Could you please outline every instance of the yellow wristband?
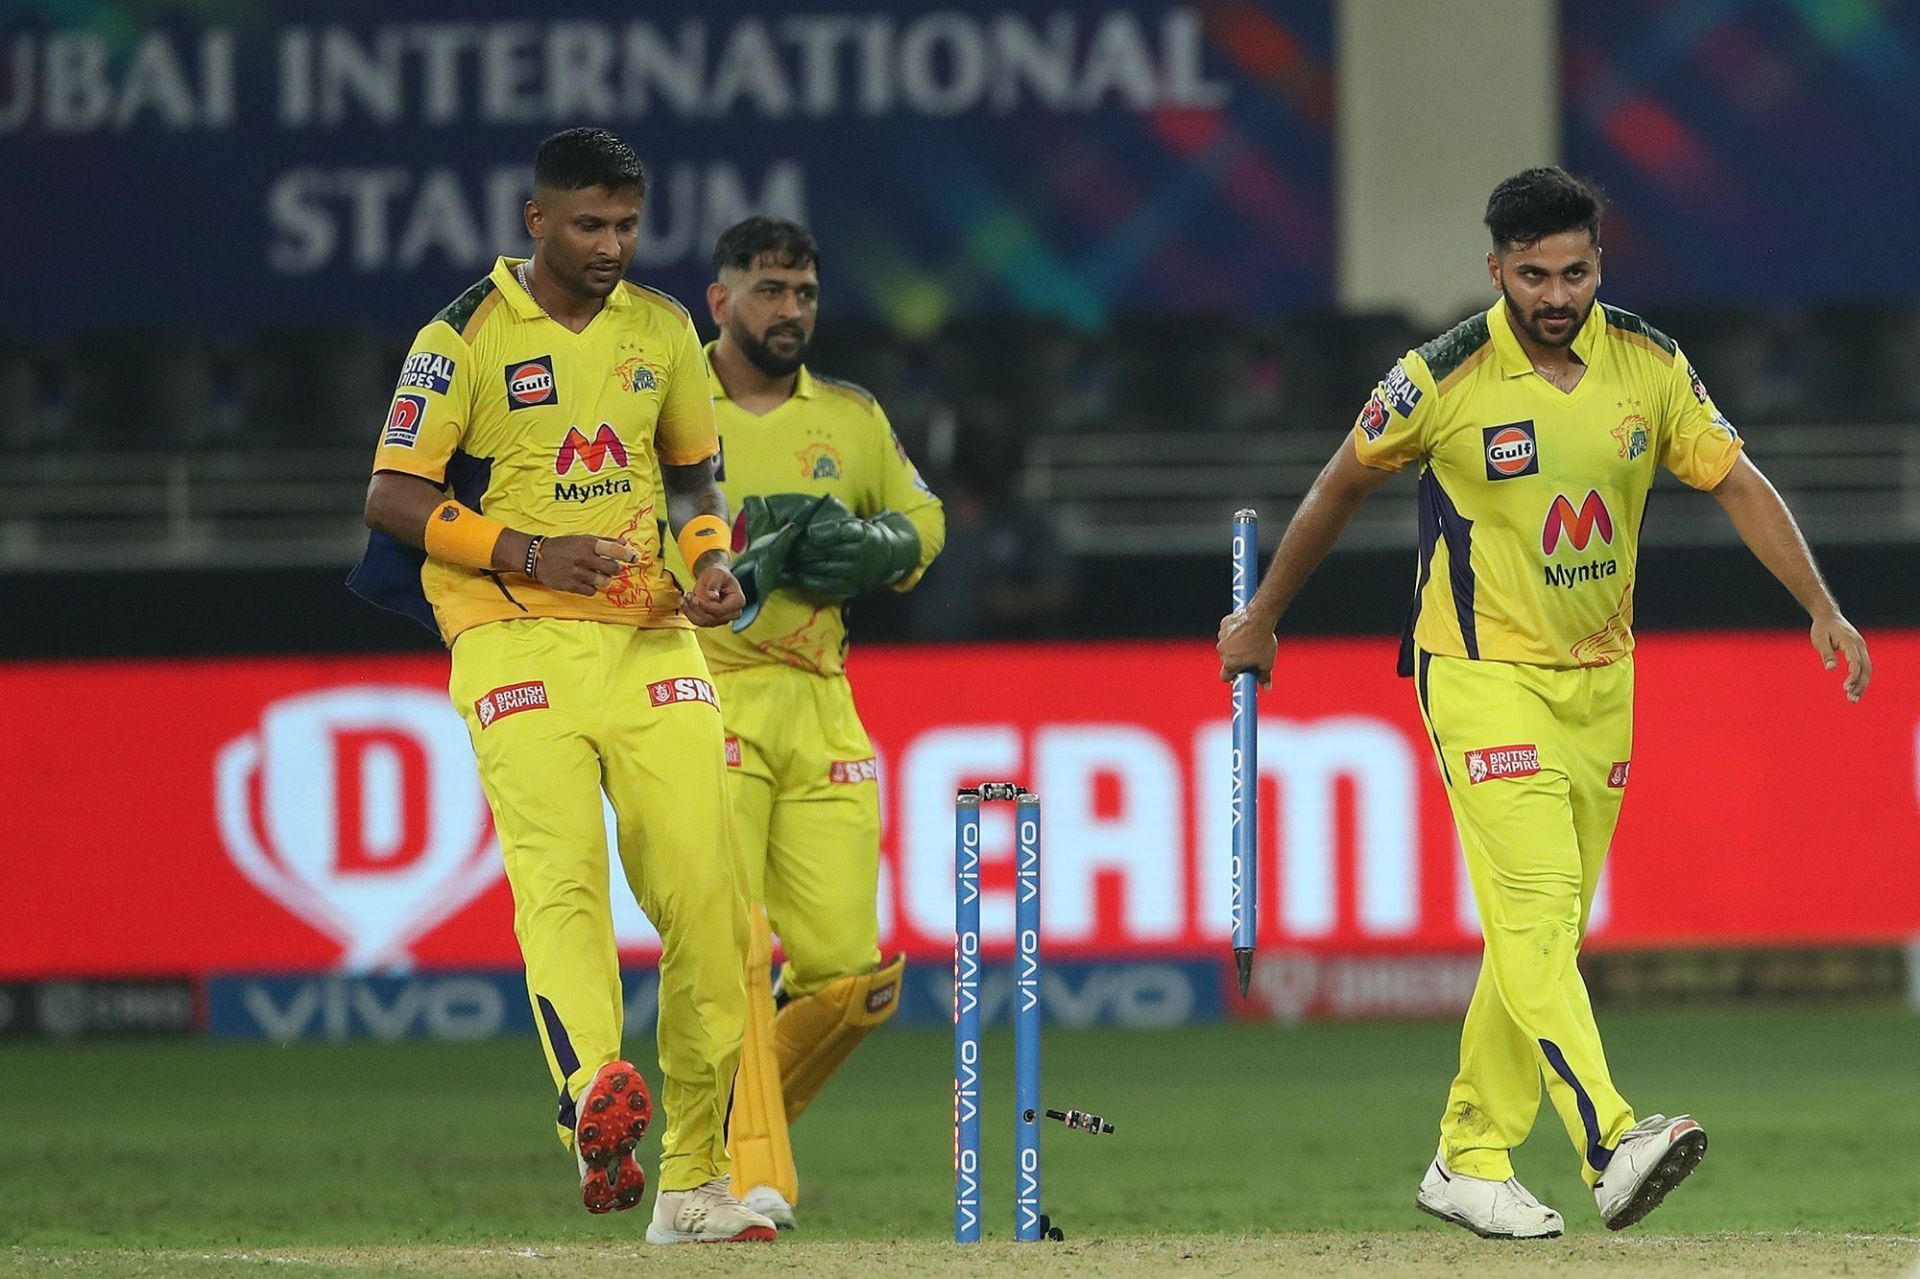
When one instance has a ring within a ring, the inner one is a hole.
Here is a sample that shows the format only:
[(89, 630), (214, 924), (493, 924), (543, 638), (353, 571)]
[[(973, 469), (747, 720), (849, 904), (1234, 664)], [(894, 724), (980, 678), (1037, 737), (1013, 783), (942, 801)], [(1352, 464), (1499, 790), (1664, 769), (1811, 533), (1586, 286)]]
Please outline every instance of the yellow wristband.
[(725, 521), (711, 513), (694, 517), (678, 533), (678, 546), (689, 570), (693, 570), (702, 555), (714, 550), (729, 550), (731, 546), (731, 528)]
[(425, 549), (432, 558), (446, 562), (483, 570), (492, 570), (494, 548), (507, 526), (453, 500), (448, 500), (435, 509), (428, 519), (425, 532)]

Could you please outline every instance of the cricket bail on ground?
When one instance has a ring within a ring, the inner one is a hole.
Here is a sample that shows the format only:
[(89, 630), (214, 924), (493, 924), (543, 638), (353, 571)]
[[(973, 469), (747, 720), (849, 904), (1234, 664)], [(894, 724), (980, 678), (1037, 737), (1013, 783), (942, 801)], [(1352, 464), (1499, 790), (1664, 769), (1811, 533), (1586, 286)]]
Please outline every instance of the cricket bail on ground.
[(1040, 985), (1041, 872), (1040, 797), (1015, 783), (998, 782), (959, 790), (956, 796), (954, 1002), (954, 1238), (957, 1243), (978, 1242), (982, 1236), (981, 1195), (981, 1115), (980, 889), (981, 805), (989, 801), (1015, 804), (1016, 854), (1014, 1037), (1015, 1075), (1015, 1238), (1021, 1242), (1064, 1237), (1041, 1210), (1042, 1173), (1040, 1128), (1041, 1028)]
[[(1256, 943), (1258, 910), (1258, 851), (1257, 782), (1258, 725), (1257, 708), (1258, 676), (1250, 671), (1235, 675), (1231, 685), (1231, 759), (1230, 812), (1231, 938), (1241, 998), (1248, 995)], [(1242, 508), (1234, 515), (1232, 529), (1231, 605), (1236, 613), (1249, 607), (1258, 574), (1258, 515), (1253, 508)]]

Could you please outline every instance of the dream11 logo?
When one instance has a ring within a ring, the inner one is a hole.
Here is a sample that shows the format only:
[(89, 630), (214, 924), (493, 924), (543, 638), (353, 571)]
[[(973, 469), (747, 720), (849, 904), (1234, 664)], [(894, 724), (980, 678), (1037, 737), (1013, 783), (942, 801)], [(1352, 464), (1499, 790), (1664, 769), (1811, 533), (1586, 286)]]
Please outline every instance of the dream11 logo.
[(215, 763), (217, 823), (230, 858), (252, 883), (344, 947), (339, 967), (350, 971), (407, 965), (407, 945), (471, 903), (503, 874), (502, 860), (465, 729), (443, 695), (410, 687), (343, 687), (287, 698), (267, 706), (258, 729), (223, 746)]

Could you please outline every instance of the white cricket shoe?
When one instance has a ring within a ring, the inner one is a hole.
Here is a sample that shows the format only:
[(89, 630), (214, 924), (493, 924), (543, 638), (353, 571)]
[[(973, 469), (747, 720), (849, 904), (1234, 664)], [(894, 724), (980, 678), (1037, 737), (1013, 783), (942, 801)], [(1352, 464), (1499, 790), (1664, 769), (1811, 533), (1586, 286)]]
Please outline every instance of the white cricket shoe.
[(1693, 1172), (1703, 1158), (1708, 1137), (1701, 1125), (1686, 1114), (1670, 1118), (1656, 1114), (1640, 1121), (1620, 1139), (1609, 1164), (1594, 1187), (1596, 1204), (1608, 1229), (1619, 1230), (1635, 1224), (1657, 1207), (1671, 1190)]
[(770, 1185), (762, 1184), (753, 1187), (741, 1201), (748, 1208), (768, 1218), (781, 1230), (795, 1229), (797, 1225), (793, 1206), (788, 1202), (780, 1190)]
[(651, 1244), (751, 1242), (773, 1242), (778, 1237), (775, 1223), (731, 1196), (727, 1179), (722, 1177), (685, 1191), (658, 1191), (653, 1217), (644, 1237)]
[(1484, 1238), (1534, 1239), (1559, 1237), (1563, 1232), (1563, 1218), (1554, 1210), (1543, 1205), (1515, 1179), (1500, 1181), (1472, 1177), (1447, 1170), (1439, 1156), (1434, 1157), (1421, 1184), (1415, 1203), (1421, 1211), (1469, 1230)]

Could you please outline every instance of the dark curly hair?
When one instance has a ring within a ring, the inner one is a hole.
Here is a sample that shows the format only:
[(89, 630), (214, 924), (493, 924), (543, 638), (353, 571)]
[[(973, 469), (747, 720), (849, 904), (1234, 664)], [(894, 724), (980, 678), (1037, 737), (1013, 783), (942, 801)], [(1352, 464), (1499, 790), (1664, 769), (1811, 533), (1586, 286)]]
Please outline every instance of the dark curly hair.
[(1529, 168), (1499, 183), (1489, 197), (1484, 219), (1497, 248), (1532, 245), (1545, 237), (1575, 230), (1585, 230), (1594, 243), (1598, 243), (1605, 209), (1600, 191), (1557, 166)]
[(536, 187), (557, 191), (573, 191), (597, 186), (615, 192), (633, 191), (644, 199), (647, 189), (647, 178), (638, 156), (626, 142), (605, 129), (578, 127), (557, 133), (542, 141), (536, 155), (534, 173)]
[(748, 270), (766, 256), (771, 256), (777, 265), (790, 269), (819, 268), (820, 260), (817, 244), (811, 232), (797, 223), (756, 215), (745, 219), (724, 231), (717, 241), (713, 257), (713, 267), (716, 275), (727, 269)]

